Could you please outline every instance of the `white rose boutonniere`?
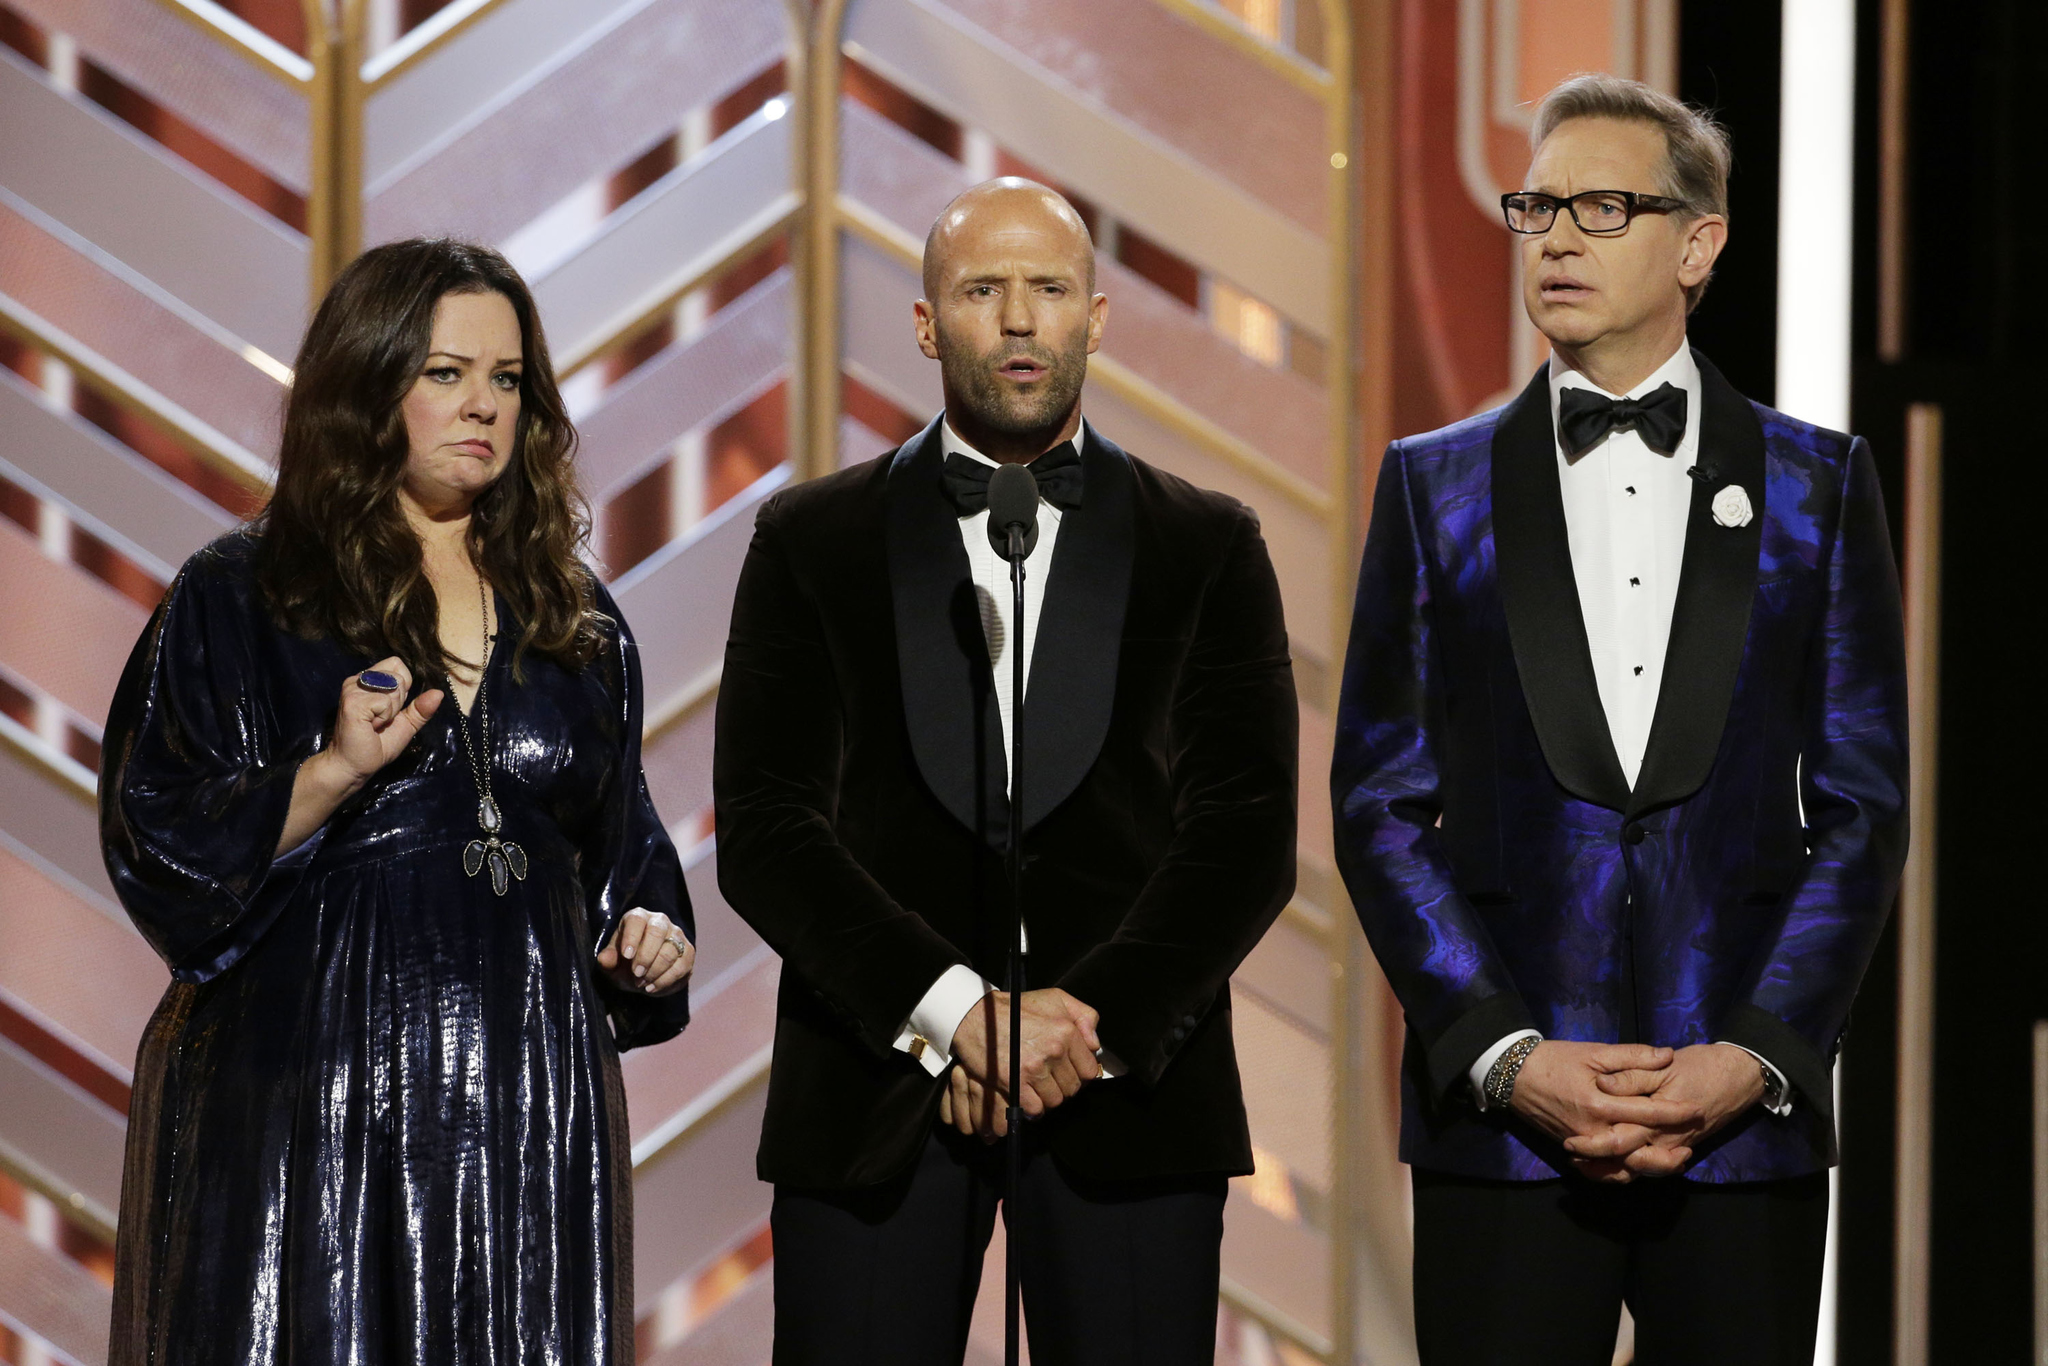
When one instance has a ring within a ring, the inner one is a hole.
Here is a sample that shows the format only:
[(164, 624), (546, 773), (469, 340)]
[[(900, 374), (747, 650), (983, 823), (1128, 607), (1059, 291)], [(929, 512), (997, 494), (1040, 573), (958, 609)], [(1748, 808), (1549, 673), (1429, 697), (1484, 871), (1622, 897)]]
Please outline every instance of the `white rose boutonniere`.
[(1711, 509), (1715, 521), (1723, 527), (1738, 528), (1748, 525), (1754, 519), (1754, 512), (1749, 498), (1743, 486), (1731, 484), (1718, 491), (1713, 498)]

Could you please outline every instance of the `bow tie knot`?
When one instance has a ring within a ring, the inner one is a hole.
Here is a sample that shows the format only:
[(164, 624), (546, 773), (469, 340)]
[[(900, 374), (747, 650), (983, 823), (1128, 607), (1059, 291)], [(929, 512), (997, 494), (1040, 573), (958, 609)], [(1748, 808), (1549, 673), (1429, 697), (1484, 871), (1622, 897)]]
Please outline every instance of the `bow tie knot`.
[(1587, 388), (1569, 387), (1560, 391), (1558, 431), (1568, 456), (1576, 457), (1620, 427), (1632, 427), (1650, 449), (1664, 455), (1672, 455), (1684, 437), (1688, 405), (1685, 391), (1668, 382), (1640, 399), (1612, 399)]
[[(1040, 498), (1064, 512), (1078, 508), (1082, 502), (1084, 467), (1072, 441), (1062, 443), (1029, 462), (1028, 467), (1036, 480)], [(945, 456), (943, 476), (945, 490), (960, 516), (971, 516), (986, 510), (988, 485), (995, 468), (955, 452)]]

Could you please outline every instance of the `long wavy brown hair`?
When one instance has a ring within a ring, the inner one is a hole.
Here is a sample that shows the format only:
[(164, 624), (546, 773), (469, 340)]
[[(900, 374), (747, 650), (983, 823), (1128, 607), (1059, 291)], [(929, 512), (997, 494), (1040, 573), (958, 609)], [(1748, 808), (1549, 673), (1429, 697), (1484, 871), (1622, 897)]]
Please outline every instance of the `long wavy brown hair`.
[(436, 677), (462, 661), (445, 650), (438, 634), (438, 600), (424, 570), (422, 548), (397, 499), (410, 445), (400, 405), (427, 360), (436, 305), (449, 294), (496, 293), (512, 303), (522, 331), (521, 407), (511, 458), (502, 476), (474, 503), (469, 530), (471, 556), (512, 607), (519, 626), (514, 668), (528, 650), (578, 669), (596, 654), (600, 640), (589, 572), (577, 554), (589, 535), (589, 515), (573, 469), (576, 435), (558, 390), (532, 295), (511, 264), (490, 248), (446, 239), (415, 239), (372, 248), (343, 270), (318, 308), (300, 351), (285, 416), (275, 491), (256, 521), (258, 581), (270, 608), (287, 628), (305, 636), (334, 638), (372, 659), (395, 653), (422, 677)]

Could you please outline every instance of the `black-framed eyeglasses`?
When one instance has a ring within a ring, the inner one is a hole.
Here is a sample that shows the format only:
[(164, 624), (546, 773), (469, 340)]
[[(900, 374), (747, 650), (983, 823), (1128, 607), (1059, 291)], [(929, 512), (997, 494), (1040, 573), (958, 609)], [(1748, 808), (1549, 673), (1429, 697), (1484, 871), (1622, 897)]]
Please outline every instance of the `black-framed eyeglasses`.
[(1500, 198), (1507, 227), (1518, 234), (1543, 235), (1554, 225), (1559, 207), (1565, 208), (1581, 231), (1593, 235), (1614, 235), (1624, 232), (1635, 215), (1643, 211), (1672, 212), (1686, 208), (1684, 200), (1620, 190), (1592, 190), (1564, 198), (1538, 192), (1510, 192)]

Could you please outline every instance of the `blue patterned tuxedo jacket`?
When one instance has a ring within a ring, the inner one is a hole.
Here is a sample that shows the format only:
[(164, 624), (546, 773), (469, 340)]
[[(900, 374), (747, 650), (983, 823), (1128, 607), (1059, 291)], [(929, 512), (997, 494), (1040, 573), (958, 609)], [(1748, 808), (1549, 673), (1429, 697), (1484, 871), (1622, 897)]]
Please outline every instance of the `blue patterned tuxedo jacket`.
[[(1568, 1041), (1737, 1042), (1770, 1059), (1793, 1084), (1796, 1105), (1783, 1119), (1756, 1107), (1700, 1147), (1687, 1175), (1711, 1183), (1784, 1178), (1826, 1168), (1834, 1159), (1831, 1071), (1853, 998), (1894, 897), (1906, 850), (1906, 734), (1901, 600), (1879, 487), (1867, 444), (1748, 402), (1702, 356), (1701, 442), (1667, 659), (1644, 764), (1632, 792), (1616, 756), (1598, 694), (1569, 551), (1545, 372), (1508, 406), (1389, 447), (1377, 484), (1345, 669), (1332, 781), (1338, 860), (1364, 929), (1407, 1014), (1401, 1157), (1424, 1168), (1483, 1178), (1530, 1181), (1570, 1170), (1563, 1151), (1528, 1127), (1474, 1103), (1464, 1075), (1486, 1047), (1518, 1027)], [(1709, 505), (1729, 483), (1744, 487), (1757, 515), (1741, 529), (1717, 524)]]

